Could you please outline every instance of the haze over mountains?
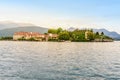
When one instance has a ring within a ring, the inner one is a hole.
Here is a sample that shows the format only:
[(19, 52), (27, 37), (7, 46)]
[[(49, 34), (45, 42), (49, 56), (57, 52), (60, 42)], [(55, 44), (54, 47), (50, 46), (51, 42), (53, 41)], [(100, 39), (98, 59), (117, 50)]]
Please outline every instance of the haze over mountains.
[(0, 24), (0, 30), (10, 28), (22, 27), (22, 26), (24, 27), (27, 26), (25, 27), (30, 26), (35, 26), (35, 25), (28, 23), (19, 23), (8, 21), (1, 21)]
[(1, 22), (0, 25), (0, 37), (4, 36), (2, 37), (9, 36), (14, 36), (12, 35), (16, 32), (22, 31), (31, 32), (35, 32), (46, 33), (48, 30), (48, 28), (45, 28), (33, 25), (33, 24), (24, 23), (20, 23), (8, 22)]
[(120, 40), (120, 34), (116, 33), (118, 32), (112, 31), (112, 32), (105, 29), (93, 29), (94, 32), (101, 32), (99, 33), (104, 32), (104, 34), (114, 39), (119, 40)]
[[(7, 22), (0, 22), (0, 37), (4, 36), (2, 37), (9, 36), (13, 36), (14, 33), (17, 32), (21, 31), (34, 32), (47, 33), (48, 29), (49, 28), (45, 28), (38, 26), (36, 26), (32, 24), (26, 23), (21, 23)], [(104, 34), (110, 37), (113, 37), (111, 38), (118, 40), (116, 39), (120, 39), (120, 34), (119, 34), (116, 32), (111, 32), (105, 29), (93, 29), (94, 32), (104, 32)], [(67, 30), (71, 31), (76, 29), (77, 28), (71, 27)]]

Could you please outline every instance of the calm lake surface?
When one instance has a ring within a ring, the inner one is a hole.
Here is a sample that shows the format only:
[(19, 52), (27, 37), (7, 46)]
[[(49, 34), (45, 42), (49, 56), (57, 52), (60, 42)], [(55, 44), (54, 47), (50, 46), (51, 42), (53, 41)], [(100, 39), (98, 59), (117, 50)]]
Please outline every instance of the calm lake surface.
[(109, 42), (105, 43), (99, 42), (93, 43), (95, 42), (82, 42), (78, 43), (64, 42), (22, 42), (4, 41), (0, 41), (0, 80), (120, 80), (120, 42)]

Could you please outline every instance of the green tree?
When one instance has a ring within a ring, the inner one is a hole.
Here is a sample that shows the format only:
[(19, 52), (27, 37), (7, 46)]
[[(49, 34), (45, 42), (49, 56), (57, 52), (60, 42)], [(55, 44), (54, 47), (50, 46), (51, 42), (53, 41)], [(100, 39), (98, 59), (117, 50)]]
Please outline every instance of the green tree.
[(1, 37), (0, 40), (13, 40), (13, 37)]
[(88, 32), (88, 35), (87, 36), (90, 41), (93, 40), (94, 40), (94, 33), (92, 32)]
[(50, 29), (49, 28), (48, 33), (57, 34), (57, 29)]
[(35, 38), (31, 37), (31, 38), (27, 40), (29, 41), (36, 41)]
[(99, 32), (96, 32), (96, 35), (99, 35)]
[(61, 27), (57, 29), (57, 34), (61, 33), (63, 30)]
[(70, 36), (68, 32), (66, 31), (62, 31), (64, 32), (59, 33), (59, 35), (58, 39), (61, 40), (69, 40), (70, 38)]
[(101, 32), (102, 37), (104, 34), (104, 32)]
[(23, 41), (26, 40), (25, 37), (22, 37), (17, 40)]
[(90, 29), (90, 32), (93, 32), (93, 29)]
[(72, 41), (78, 41), (76, 42), (85, 41), (85, 30), (81, 30), (77, 29), (73, 31), (72, 34)]

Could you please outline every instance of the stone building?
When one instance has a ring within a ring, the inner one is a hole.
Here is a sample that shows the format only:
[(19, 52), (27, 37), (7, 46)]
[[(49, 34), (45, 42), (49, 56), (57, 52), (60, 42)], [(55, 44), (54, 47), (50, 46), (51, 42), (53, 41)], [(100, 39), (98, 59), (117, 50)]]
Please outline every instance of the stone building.
[(16, 40), (23, 39), (27, 40), (31, 38), (34, 38), (36, 40), (41, 41), (45, 40), (43, 41), (48, 41), (48, 39), (57, 39), (58, 38), (58, 34), (51, 34), (53, 33), (45, 34), (41, 34), (37, 32), (15, 32), (13, 36), (13, 40)]
[(45, 35), (43, 34), (41, 34), (37, 32), (16, 32), (15, 34), (14, 32), (13, 39), (13, 40), (17, 40), (22, 39), (22, 38), (28, 40), (26, 39), (35, 38), (33, 39), (38, 40), (41, 41), (44, 37), (45, 39)]

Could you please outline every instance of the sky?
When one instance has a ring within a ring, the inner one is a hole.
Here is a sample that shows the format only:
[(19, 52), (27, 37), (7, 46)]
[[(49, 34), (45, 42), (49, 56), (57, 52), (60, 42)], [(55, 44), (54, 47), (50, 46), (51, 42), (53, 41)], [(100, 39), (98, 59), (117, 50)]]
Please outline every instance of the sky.
[(105, 28), (111, 31), (116, 31), (120, 33), (120, 0), (0, 0), (0, 21), (11, 21), (19, 23), (30, 23), (38, 26), (50, 28), (56, 28), (60, 27), (65, 28), (65, 29), (70, 27), (81, 28)]

